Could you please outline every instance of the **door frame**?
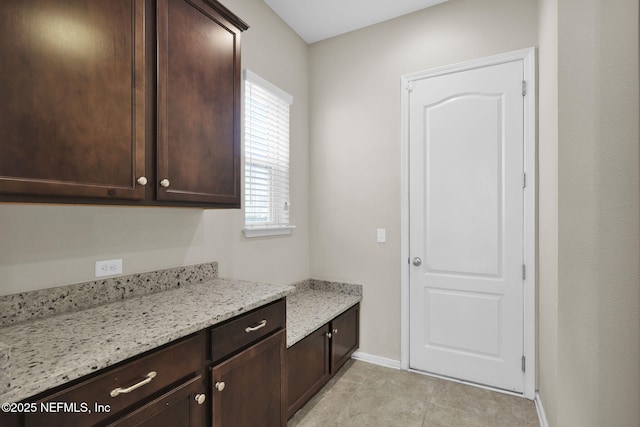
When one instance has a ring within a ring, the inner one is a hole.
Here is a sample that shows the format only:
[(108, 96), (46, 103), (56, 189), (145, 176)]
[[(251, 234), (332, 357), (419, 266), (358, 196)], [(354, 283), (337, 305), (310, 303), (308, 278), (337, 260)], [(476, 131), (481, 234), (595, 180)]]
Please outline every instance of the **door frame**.
[(483, 67), (522, 60), (526, 85), (526, 95), (524, 99), (524, 170), (526, 176), (526, 185), (524, 193), (523, 251), (526, 268), (526, 276), (524, 280), (523, 325), (524, 355), (526, 359), (526, 368), (524, 376), (524, 398), (535, 399), (536, 357), (536, 286), (537, 277), (536, 240), (537, 234), (536, 165), (536, 51), (534, 47), (523, 49), (419, 72), (401, 75), (401, 259), (401, 353), (400, 368), (409, 371), (409, 348), (410, 306), (409, 219), (409, 95), (413, 81)]

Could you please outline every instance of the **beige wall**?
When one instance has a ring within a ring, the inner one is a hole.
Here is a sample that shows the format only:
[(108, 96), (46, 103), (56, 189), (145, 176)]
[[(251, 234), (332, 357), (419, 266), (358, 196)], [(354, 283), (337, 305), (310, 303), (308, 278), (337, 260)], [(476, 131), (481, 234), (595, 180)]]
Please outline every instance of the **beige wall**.
[[(486, 0), (480, 8), (474, 0), (457, 0), (307, 47), (261, 0), (225, 0), (226, 5), (253, 26), (243, 37), (243, 62), (248, 67), (295, 96), (292, 115), (292, 221), (298, 226), (292, 237), (246, 240), (241, 236), (242, 212), (187, 209), (28, 205), (0, 204), (0, 295), (91, 280), (94, 260), (121, 257), (127, 274), (182, 265), (218, 260), (222, 276), (288, 283), (310, 276), (364, 283), (361, 351), (396, 360), (400, 358), (400, 82), (402, 74), (539, 44), (539, 257), (538, 384), (550, 427), (640, 426), (640, 207), (638, 71), (638, 0)], [(375, 228), (387, 228), (386, 244), (375, 243)]]
[(640, 426), (640, 218), (639, 205), (640, 183), (639, 163), (638, 4), (637, 0), (606, 1), (602, 0), (558, 0), (558, 246), (557, 417), (555, 427)]
[(540, 0), (539, 4), (538, 99), (538, 120), (539, 124), (538, 141), (538, 291), (538, 379), (537, 383), (547, 418), (551, 426), (557, 426), (557, 392), (558, 316), (558, 33), (557, 0)]
[[(481, 8), (474, 0), (453, 0), (429, 9), (315, 44), (310, 46), (311, 150), (310, 162), (311, 226), (311, 273), (316, 278), (354, 281), (364, 284), (360, 351), (396, 360), (400, 360), (400, 206), (401, 202), (400, 185), (400, 75), (407, 73), (537, 45), (537, 2), (530, 0), (483, 0)], [(376, 243), (376, 228), (387, 228), (387, 244)]]
[(551, 427), (638, 426), (640, 422), (640, 235), (639, 99), (638, 2), (633, 0), (610, 2), (598, 0), (540, 0), (540, 86), (539, 103), (540, 234), (539, 333), (539, 392)]
[(308, 46), (280, 20), (264, 2), (253, 0), (229, 0), (222, 2), (252, 27), (243, 35), (242, 66), (247, 67), (295, 96), (291, 113), (292, 199), (291, 220), (297, 227), (291, 237), (246, 240), (242, 237), (243, 213), (239, 210), (202, 210), (198, 209), (24, 205), (0, 204), (0, 295), (93, 280), (95, 260), (122, 258), (124, 262), (124, 273), (129, 274), (202, 262), (219, 261), (220, 275), (228, 277), (263, 280), (281, 283), (289, 283), (309, 277), (308, 150)]

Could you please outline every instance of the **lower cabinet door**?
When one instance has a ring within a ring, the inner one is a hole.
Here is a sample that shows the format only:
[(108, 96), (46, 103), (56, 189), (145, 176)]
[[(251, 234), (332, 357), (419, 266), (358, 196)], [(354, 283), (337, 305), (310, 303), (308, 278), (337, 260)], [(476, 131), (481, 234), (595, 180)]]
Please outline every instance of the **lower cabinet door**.
[(356, 305), (334, 319), (331, 323), (332, 343), (331, 366), (331, 373), (333, 374), (339, 370), (349, 359), (353, 353), (359, 346), (359, 304)]
[(309, 335), (291, 347), (287, 351), (288, 391), (288, 414), (289, 418), (313, 396), (330, 379), (329, 358), (329, 325), (327, 324)]
[(267, 427), (286, 426), (286, 384), (284, 380), (286, 340), (286, 329), (281, 331), (257, 343), (231, 358), (217, 365), (212, 368), (212, 410), (213, 427), (253, 427), (262, 426)]
[[(120, 366), (107, 369), (100, 373), (76, 384), (65, 386), (61, 389), (33, 401), (39, 410), (24, 415), (24, 427), (86, 427), (103, 426), (118, 420), (116, 425), (138, 425), (129, 423), (128, 418), (134, 414), (137, 420), (150, 417), (161, 409), (169, 411), (177, 401), (183, 399), (185, 403), (189, 394), (205, 393), (208, 387), (205, 377), (206, 355), (206, 332), (202, 331), (192, 336), (178, 340), (169, 345), (128, 361)], [(202, 408), (193, 407), (191, 415), (201, 413), (208, 415), (203, 403)]]
[(205, 427), (207, 423), (207, 403), (206, 384), (202, 375), (198, 376), (176, 387), (116, 421), (105, 425), (116, 427), (168, 427)]

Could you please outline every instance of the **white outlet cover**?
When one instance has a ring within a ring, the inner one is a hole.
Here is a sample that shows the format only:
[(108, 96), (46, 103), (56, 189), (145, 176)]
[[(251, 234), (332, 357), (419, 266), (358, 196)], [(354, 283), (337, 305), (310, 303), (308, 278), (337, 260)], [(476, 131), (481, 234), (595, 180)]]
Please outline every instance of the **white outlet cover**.
[(95, 261), (95, 277), (101, 277), (121, 275), (123, 272), (123, 264), (122, 259), (112, 259), (114, 260)]
[(385, 243), (386, 241), (386, 229), (377, 229), (377, 242), (380, 243)]

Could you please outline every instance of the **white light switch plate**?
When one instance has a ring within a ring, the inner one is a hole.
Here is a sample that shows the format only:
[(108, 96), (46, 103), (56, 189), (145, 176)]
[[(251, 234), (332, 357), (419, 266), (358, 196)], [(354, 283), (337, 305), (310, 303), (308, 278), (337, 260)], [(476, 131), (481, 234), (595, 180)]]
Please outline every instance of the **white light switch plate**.
[(386, 241), (386, 229), (377, 229), (377, 242), (380, 243), (385, 243)]
[(123, 264), (122, 259), (112, 259), (114, 260), (96, 261), (95, 266), (95, 277), (101, 277), (118, 275), (123, 273)]

